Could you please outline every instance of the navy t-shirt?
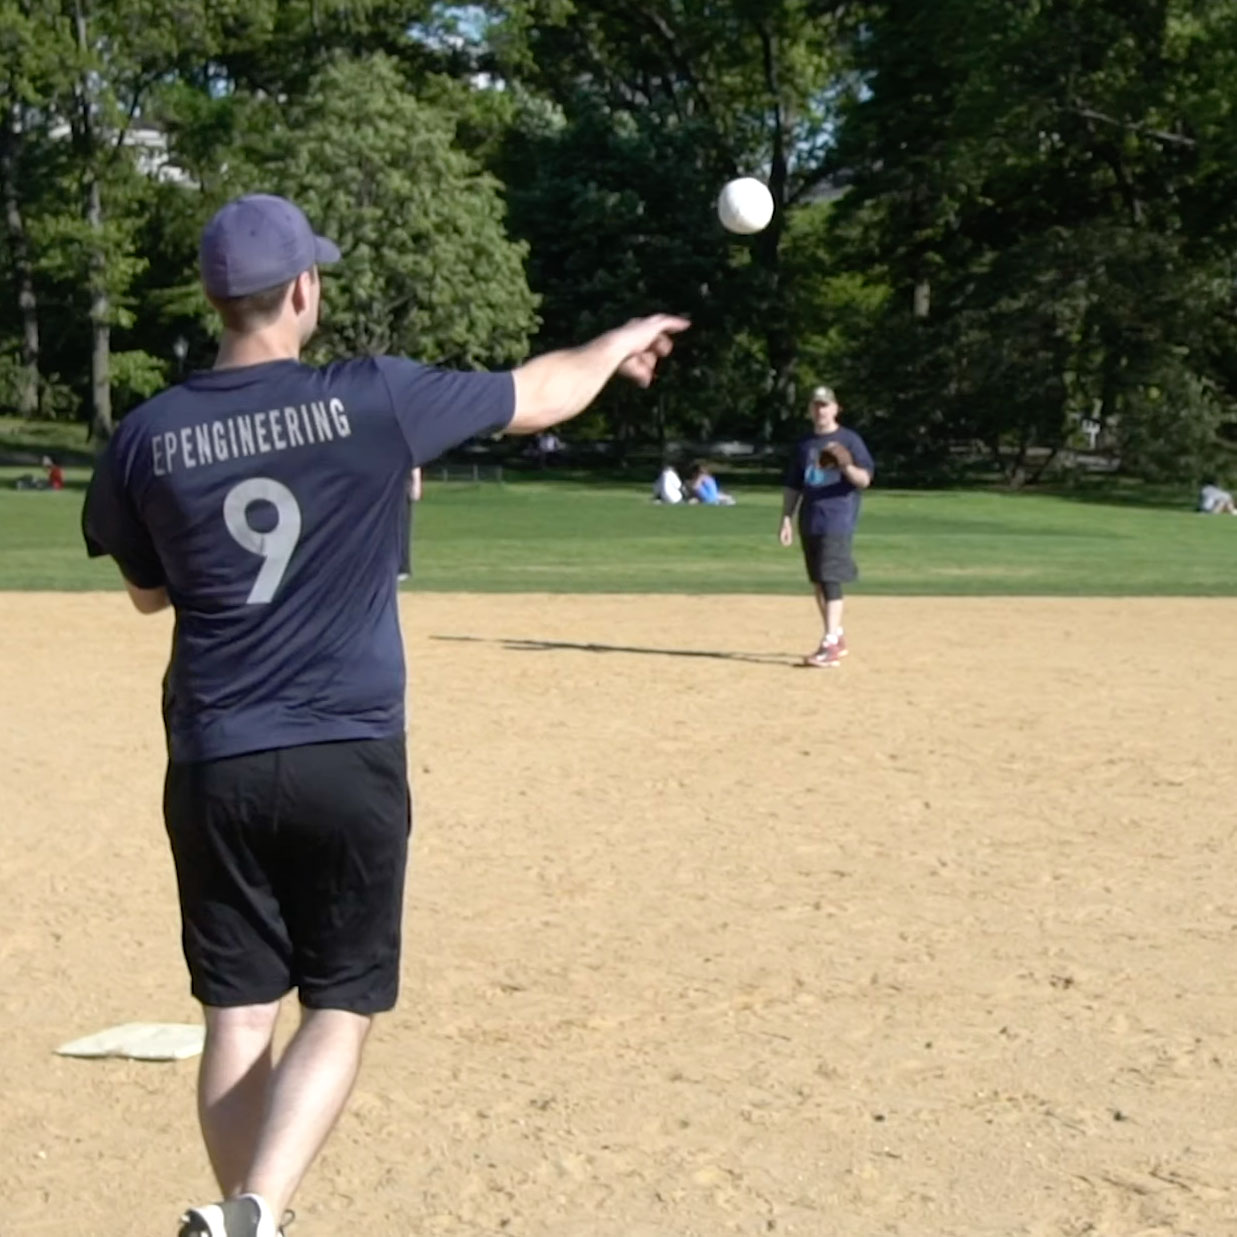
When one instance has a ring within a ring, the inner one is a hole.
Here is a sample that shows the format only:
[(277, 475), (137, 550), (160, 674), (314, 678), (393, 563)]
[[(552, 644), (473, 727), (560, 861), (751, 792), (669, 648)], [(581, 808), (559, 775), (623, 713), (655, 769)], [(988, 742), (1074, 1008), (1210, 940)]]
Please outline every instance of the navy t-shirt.
[(82, 511), (88, 553), (113, 556), (127, 579), (141, 588), (166, 587), (176, 615), (173, 649), (165, 683), (164, 714), (171, 760), (187, 762), (310, 743), (388, 737), (404, 731), (405, 666), (397, 612), (397, 576), (408, 473), (469, 438), (504, 429), (515, 412), (512, 374), (454, 372), (391, 356), (344, 361), (319, 369), (291, 360), (201, 372), (126, 415), (98, 462)]
[(861, 493), (839, 469), (820, 465), (820, 452), (829, 443), (838, 442), (848, 448), (857, 466), (874, 476), (875, 467), (871, 454), (859, 434), (844, 426), (828, 433), (810, 435), (798, 443), (787, 466), (783, 485), (801, 493), (799, 524), (801, 536), (853, 535), (860, 511)]

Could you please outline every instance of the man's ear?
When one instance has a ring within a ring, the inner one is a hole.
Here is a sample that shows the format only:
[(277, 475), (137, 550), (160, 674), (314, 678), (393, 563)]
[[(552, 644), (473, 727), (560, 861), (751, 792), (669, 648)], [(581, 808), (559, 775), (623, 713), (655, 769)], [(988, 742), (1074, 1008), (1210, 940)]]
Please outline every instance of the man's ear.
[(316, 268), (311, 268), (297, 276), (293, 283), (292, 292), (292, 302), (294, 310), (298, 315), (304, 313), (308, 303), (310, 285), (317, 280)]

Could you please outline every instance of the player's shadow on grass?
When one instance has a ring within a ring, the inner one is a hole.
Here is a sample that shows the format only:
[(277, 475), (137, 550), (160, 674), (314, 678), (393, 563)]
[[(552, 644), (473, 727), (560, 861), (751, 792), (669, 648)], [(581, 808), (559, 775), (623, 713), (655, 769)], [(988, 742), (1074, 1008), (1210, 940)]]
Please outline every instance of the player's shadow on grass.
[(433, 635), (431, 639), (444, 641), (498, 644), (511, 651), (534, 652), (577, 651), (602, 654), (618, 654), (722, 660), (765, 665), (787, 666), (801, 660), (786, 655), (665, 648), (511, 638), (450, 635)]

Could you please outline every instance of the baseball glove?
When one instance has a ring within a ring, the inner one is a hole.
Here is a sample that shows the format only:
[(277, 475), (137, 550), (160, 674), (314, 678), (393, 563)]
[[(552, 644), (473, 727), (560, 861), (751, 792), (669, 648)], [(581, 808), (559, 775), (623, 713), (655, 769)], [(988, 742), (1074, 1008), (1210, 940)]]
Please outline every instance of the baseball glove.
[(854, 463), (853, 457), (849, 449), (842, 442), (834, 442), (826, 445), (820, 452), (819, 463), (822, 468), (834, 468), (840, 470)]

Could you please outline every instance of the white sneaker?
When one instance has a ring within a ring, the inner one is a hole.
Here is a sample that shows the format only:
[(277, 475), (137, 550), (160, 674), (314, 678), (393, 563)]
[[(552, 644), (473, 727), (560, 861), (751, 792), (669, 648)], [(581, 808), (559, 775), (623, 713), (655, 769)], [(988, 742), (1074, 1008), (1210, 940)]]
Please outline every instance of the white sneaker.
[(259, 1195), (245, 1194), (232, 1199), (188, 1209), (181, 1218), (178, 1237), (281, 1237), (268, 1205)]

